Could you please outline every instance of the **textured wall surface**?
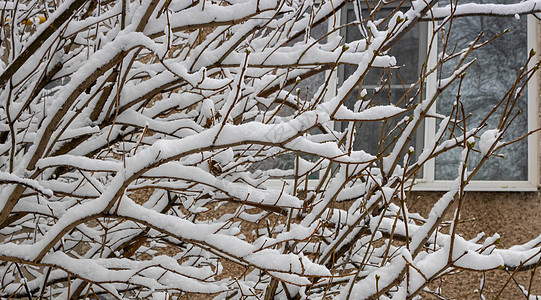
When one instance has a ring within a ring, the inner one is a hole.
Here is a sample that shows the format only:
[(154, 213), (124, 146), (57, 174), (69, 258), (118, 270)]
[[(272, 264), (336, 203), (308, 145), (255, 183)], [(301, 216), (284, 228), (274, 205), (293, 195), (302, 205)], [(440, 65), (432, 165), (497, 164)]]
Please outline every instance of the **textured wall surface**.
[[(457, 229), (460, 235), (467, 239), (473, 238), (480, 232), (484, 232), (488, 236), (498, 233), (501, 237), (501, 242), (498, 248), (507, 248), (513, 245), (525, 243), (541, 234), (541, 194), (537, 192), (521, 193), (467, 192), (461, 215), (462, 222)], [(482, 273), (467, 271), (462, 274), (446, 276), (445, 280), (436, 282), (430, 287), (433, 291), (436, 287), (441, 287), (443, 294), (453, 299), (480, 299), (478, 291)], [(483, 294), (487, 299), (491, 299), (498, 294), (510, 277), (506, 271), (498, 270), (487, 272), (486, 283)], [(420, 198), (411, 211), (416, 211), (427, 217), (431, 205), (442, 195), (442, 193), (416, 193)], [(503, 291), (499, 299), (525, 299), (512, 278)], [(541, 266), (534, 274), (532, 282), (532, 292), (536, 295), (541, 295)], [(532, 273), (531, 271), (518, 272), (513, 277), (521, 285), (528, 287)], [(422, 299), (438, 299), (425, 293)], [(447, 216), (448, 220), (452, 218), (453, 210)]]

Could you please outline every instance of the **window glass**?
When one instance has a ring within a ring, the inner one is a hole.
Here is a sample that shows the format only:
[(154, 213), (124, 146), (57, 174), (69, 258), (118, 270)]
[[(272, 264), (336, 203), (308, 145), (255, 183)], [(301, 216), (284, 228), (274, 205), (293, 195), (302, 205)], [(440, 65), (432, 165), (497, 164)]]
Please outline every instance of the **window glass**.
[[(325, 72), (321, 72), (300, 81), (294, 88), (292, 84), (289, 88), (290, 93), (299, 97), (299, 99), (306, 100), (312, 99), (320, 86), (324, 85), (325, 79)], [(254, 165), (252, 169), (256, 169), (267, 170), (271, 169), (290, 170), (294, 170), (296, 155), (295, 153), (284, 153), (270, 159), (266, 159), (263, 161)], [(315, 41), (328, 33), (328, 21), (324, 21), (310, 30), (310, 37)], [(287, 107), (282, 107), (279, 115), (287, 116), (294, 115), (295, 111), (291, 108)], [(319, 159), (314, 156), (305, 154), (300, 154), (301, 158), (310, 162), (315, 162)], [(292, 45), (305, 39), (305, 34), (291, 41)], [(318, 179), (320, 173), (316, 172), (310, 175), (308, 179)], [(316, 134), (320, 133), (319, 129), (312, 129), (311, 133)], [(292, 179), (292, 176), (286, 176), (285, 179)], [(326, 42), (324, 38), (321, 42), (322, 43)]]
[[(314, 96), (317, 91), (319, 87), (323, 85), (325, 81), (325, 72), (320, 72), (306, 79), (302, 80), (296, 87), (294, 93), (301, 92), (297, 94), (301, 99), (306, 100), (310, 100)], [(310, 36), (315, 40), (316, 40), (324, 36), (328, 33), (328, 21), (326, 20), (319, 24), (310, 31)], [(293, 43), (304, 40), (305, 36), (304, 35), (294, 40)], [(324, 43), (325, 39), (320, 42)]]
[[(481, 122), (486, 114), (498, 103), (515, 81), (521, 67), (525, 64), (527, 57), (527, 33), (526, 16), (519, 19), (476, 16), (478, 17), (455, 18), (452, 24), (451, 32), (447, 45), (448, 53), (455, 49), (464, 49), (482, 31), (484, 31), (484, 41), (509, 28), (510, 32), (498, 38), (482, 48), (475, 51), (469, 59), (478, 59), (466, 72), (460, 92), (460, 100), (464, 106), (466, 114), (473, 114), (466, 121), (467, 129), (475, 126)], [(474, 180), (527, 180), (527, 139), (511, 145), (498, 152), (503, 157), (492, 157), (475, 176)], [(457, 177), (461, 149), (455, 149), (436, 158), (435, 175), (436, 180), (451, 180)], [(504, 141), (509, 141), (517, 138), (527, 133), (528, 124), (527, 119), (527, 92), (524, 90), (513, 112), (521, 110), (522, 114), (518, 115), (510, 128), (504, 136)], [(458, 80), (438, 98), (437, 111), (443, 114), (449, 114), (455, 102), (458, 91)], [(494, 129), (498, 123), (500, 114), (496, 113), (487, 123), (486, 129)], [(443, 77), (448, 77), (457, 61), (443, 67)], [(482, 158), (480, 154), (474, 153), (471, 161), (475, 164)], [(443, 51), (441, 36), (438, 42), (438, 52)], [(510, 1), (498, 1), (506, 4)]]
[[(426, 24), (421, 24), (408, 32), (387, 54), (396, 57), (398, 68), (388, 69), (371, 69), (364, 78), (361, 90), (366, 88), (367, 94), (366, 99), (371, 101), (371, 105), (385, 105), (392, 104), (404, 107), (411, 105), (420, 100), (410, 98), (414, 95), (404, 95), (410, 86), (418, 80), (421, 66), (426, 60)], [(398, 117), (393, 120), (383, 121), (365, 122), (356, 125), (356, 131), (357, 137), (353, 146), (355, 150), (363, 150), (373, 154), (386, 154), (392, 150), (391, 146), (393, 138), (398, 132), (391, 133), (391, 131), (402, 118)], [(346, 43), (363, 38), (358, 26), (348, 26), (345, 31)], [(423, 149), (423, 131), (424, 126), (420, 126), (410, 145), (418, 149)], [(342, 20), (348, 23), (357, 21), (353, 6), (349, 6), (342, 15)], [(342, 68), (338, 83), (342, 82), (358, 68), (349, 65)], [(346, 100), (345, 105), (352, 110), (355, 103), (360, 97), (358, 87)], [(393, 12), (394, 8), (385, 8), (374, 14), (374, 19), (383, 18)], [(362, 8), (362, 14), (365, 19), (369, 17), (368, 9)], [(388, 136), (384, 144), (380, 145), (380, 136)], [(343, 131), (347, 126), (347, 121), (341, 124)], [(383, 23), (380, 28), (381, 31), (387, 25)], [(406, 7), (401, 10), (406, 11)]]

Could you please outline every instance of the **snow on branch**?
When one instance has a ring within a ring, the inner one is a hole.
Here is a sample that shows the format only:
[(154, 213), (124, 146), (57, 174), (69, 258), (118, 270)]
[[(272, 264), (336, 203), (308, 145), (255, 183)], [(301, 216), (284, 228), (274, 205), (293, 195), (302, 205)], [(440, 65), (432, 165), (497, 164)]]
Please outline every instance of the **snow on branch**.
[[(468, 76), (480, 81), (481, 74), (468, 75), (482, 60), (498, 60), (498, 53), (476, 57), (506, 32), (483, 33), (473, 25), (459, 42), (453, 36), (462, 29), (455, 22), (476, 15), (494, 16), (538, 13), (539, 0), (530, 0), (515, 4), (460, 4), (437, 8), (430, 2), (361, 4), (354, 19), (344, 18), (353, 7), (349, 1), (253, 0), (153, 1), (16, 0), (0, 2), (2, 13), (0, 80), (0, 238), (0, 297), (57, 299), (98, 297), (129, 298), (190, 298), (199, 293), (218, 299), (411, 299), (425, 292), (432, 281), (459, 270), (516, 272), (536, 268), (540, 261), (540, 236), (527, 243), (505, 249), (498, 248), (499, 235), (466, 240), (460, 235), (460, 210), (467, 197), (463, 190), (493, 160), (503, 159), (506, 148), (516, 151), (533, 129), (517, 136), (513, 131), (522, 114), (522, 95), (540, 67), (534, 50), (527, 53), (510, 68), (492, 70), (502, 62), (491, 63), (487, 71), (507, 78), (506, 84), (489, 83), (496, 97), (471, 92)], [(412, 190), (434, 160), (443, 161), (453, 183), (425, 217), (416, 212)], [(409, 49), (411, 33), (435, 19), (443, 19), (421, 49), (439, 44), (441, 54), (424, 57), (417, 48)], [(478, 116), (470, 115), (469, 101), (477, 101), (487, 108)], [(516, 283), (522, 294), (529, 295), (527, 285)], [(434, 133), (425, 132), (430, 120), (437, 128)], [(402, 58), (411, 51), (416, 57)]]
[(513, 17), (516, 15), (526, 15), (541, 12), (541, 1), (534, 0), (532, 1), (525, 1), (518, 3), (507, 4), (487, 3), (480, 4), (476, 3), (468, 3), (456, 5), (454, 4), (441, 7), (432, 8), (430, 15), (426, 16), (427, 20), (432, 18), (437, 19), (443, 19), (450, 16), (458, 17), (475, 16), (482, 16), (482, 15), (498, 17)]

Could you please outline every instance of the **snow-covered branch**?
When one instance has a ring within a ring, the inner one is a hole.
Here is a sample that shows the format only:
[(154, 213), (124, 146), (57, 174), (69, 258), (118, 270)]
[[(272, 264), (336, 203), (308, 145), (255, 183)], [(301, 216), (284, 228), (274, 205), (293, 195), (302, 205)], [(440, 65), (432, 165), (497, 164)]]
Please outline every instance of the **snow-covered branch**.
[[(328, 297), (405, 299), (415, 297), (432, 281), (454, 270), (532, 269), (540, 263), (540, 238), (508, 249), (498, 249), (495, 237), (465, 241), (455, 229), (441, 234), (442, 227), (459, 224), (460, 211), (449, 222), (447, 212), (467, 199), (463, 190), (487, 161), (500, 157), (500, 149), (521, 141), (527, 135), (508, 137), (509, 127), (520, 113), (517, 101), (540, 66), (533, 51), (520, 64), (512, 82), (484, 115), (473, 120), (464, 106), (472, 95), (460, 95), (465, 76), (477, 62), (473, 54), (505, 33), (499, 32), (488, 38), (478, 31), (459, 46), (453, 45), (449, 24), (457, 17), (527, 14), (538, 12), (539, 0), (530, 0), (515, 4), (461, 4), (433, 8), (432, 2), (394, 3), (379, 2), (373, 7), (357, 6), (354, 21), (343, 17), (354, 5), (346, 1), (261, 0), (199, 1), (144, 0), (140, 1), (38, 1), (14, 0), (0, 3), (2, 14), (0, 80), (0, 270), (0, 297), (85, 298), (89, 295), (108, 295), (115, 298), (189, 297), (194, 293), (205, 293), (221, 299), (316, 299)], [(409, 210), (412, 187), (428, 163), (445, 155), (457, 157), (455, 182), (425, 218)], [(414, 76), (407, 72), (409, 63), (396, 59), (410, 33), (427, 20), (443, 19), (426, 38), (428, 49), (438, 43), (441, 53), (433, 59), (415, 57)], [(433, 118), (436, 128), (430, 139), (418, 144), (419, 132)], [(457, 101), (442, 110), (436, 103), (450, 94)]]

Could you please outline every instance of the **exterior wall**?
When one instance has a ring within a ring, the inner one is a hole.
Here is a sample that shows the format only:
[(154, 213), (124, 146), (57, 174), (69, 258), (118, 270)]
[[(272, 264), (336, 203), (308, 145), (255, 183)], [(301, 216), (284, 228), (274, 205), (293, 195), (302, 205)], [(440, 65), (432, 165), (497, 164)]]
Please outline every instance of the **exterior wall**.
[[(507, 248), (513, 245), (519, 245), (537, 237), (541, 234), (541, 193), (537, 192), (467, 192), (461, 212), (461, 222), (457, 228), (459, 234), (466, 239), (472, 239), (483, 231), (488, 238), (498, 232), (501, 238), (501, 243), (498, 248)], [(479, 284), (482, 273), (470, 271), (464, 271), (454, 276), (446, 276), (444, 281), (434, 283), (429, 287), (433, 290), (438, 287), (442, 288), (444, 294), (452, 299), (480, 299), (479, 294), (474, 291), (479, 289)], [(486, 283), (483, 294), (487, 299), (491, 299), (503, 288), (505, 283), (509, 278), (509, 274), (501, 270), (486, 272)], [(423, 192), (414, 194), (415, 197), (420, 196), (418, 202), (409, 210), (417, 212), (426, 217), (431, 207), (443, 193), (429, 192)], [(532, 294), (541, 296), (541, 274), (539, 270), (533, 274), (529, 271), (519, 272), (513, 276), (521, 285), (528, 287), (531, 275), (533, 275)], [(524, 299), (517, 286), (511, 280), (499, 299)], [(447, 221), (452, 219), (454, 212), (453, 207), (446, 216)], [(428, 295), (423, 295), (423, 299), (437, 299)]]

